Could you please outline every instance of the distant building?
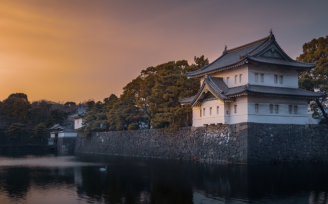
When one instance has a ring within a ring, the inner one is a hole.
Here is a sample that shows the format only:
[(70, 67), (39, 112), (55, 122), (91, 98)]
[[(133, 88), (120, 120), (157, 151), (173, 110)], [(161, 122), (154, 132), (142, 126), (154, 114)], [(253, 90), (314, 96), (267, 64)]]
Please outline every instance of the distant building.
[(49, 140), (48, 139), (48, 144), (51, 145), (57, 145), (58, 143), (59, 138), (63, 138), (61, 139), (68, 138), (73, 138), (77, 137), (77, 132), (75, 130), (68, 128), (65, 127), (60, 125), (61, 124), (55, 124), (54, 126), (50, 128), (51, 132), (50, 133), (51, 136)]
[(74, 129), (71, 125), (65, 126), (61, 126), (60, 124), (56, 124), (52, 127), (50, 128), (51, 132), (51, 136), (48, 142), (49, 145), (57, 145), (58, 143), (58, 139), (61, 138), (63, 139), (68, 138), (75, 138), (77, 137), (77, 133), (75, 130), (83, 126), (83, 118), (86, 111), (87, 106), (85, 105), (79, 104), (77, 112), (78, 113), (70, 116), (69, 117), (70, 119), (74, 119)]
[(86, 112), (87, 106), (80, 103), (78, 107), (77, 114), (73, 115), (70, 116), (70, 118), (74, 119), (74, 129), (77, 129), (82, 127), (83, 125), (84, 120), (83, 119)]
[(193, 113), (193, 126), (197, 127), (200, 126), (214, 124), (233, 124), (245, 122), (285, 124), (308, 124), (314, 121), (309, 119), (308, 108), (308, 102), (316, 98), (322, 97), (324, 93), (308, 91), (298, 88), (298, 73), (314, 68), (316, 63), (306, 63), (293, 60), (282, 50), (276, 41), (274, 35), (270, 32), (270, 36), (229, 50), (226, 48), (221, 56), (207, 66), (193, 72), (185, 73), (190, 78), (200, 78), (200, 89), (196, 95), (179, 101), (183, 104), (191, 104)]

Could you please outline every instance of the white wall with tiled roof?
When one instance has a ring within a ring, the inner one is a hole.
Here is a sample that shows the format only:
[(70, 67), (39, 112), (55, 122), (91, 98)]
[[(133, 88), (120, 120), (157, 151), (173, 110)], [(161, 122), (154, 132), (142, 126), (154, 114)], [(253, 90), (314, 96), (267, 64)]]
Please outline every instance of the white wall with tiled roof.
[[(217, 124), (221, 123), (222, 124), (232, 124), (236, 123), (247, 122), (248, 113), (247, 96), (238, 97), (235, 102), (231, 103), (224, 103), (220, 100), (206, 101), (202, 103), (201, 107), (193, 107), (193, 126), (198, 127), (206, 125)], [(217, 114), (217, 109), (219, 106), (219, 114)], [(212, 114), (210, 114), (210, 110), (212, 107)], [(236, 113), (235, 110), (235, 104), (236, 106)], [(205, 109), (205, 114), (203, 113)]]
[[(307, 100), (305, 99), (282, 98), (278, 97), (243, 96), (236, 98), (236, 101), (231, 103), (224, 103), (219, 100), (206, 101), (202, 103), (201, 107), (193, 107), (193, 126), (198, 127), (206, 125), (217, 124), (221, 123), (224, 124), (235, 124), (245, 122), (265, 123), (282, 124), (316, 124), (317, 122), (313, 120), (309, 120), (308, 107)], [(272, 105), (273, 109), (271, 113), (270, 109), (270, 105)], [(276, 114), (275, 107), (278, 106), (278, 111)], [(219, 107), (219, 114), (217, 114), (217, 107)], [(293, 107), (290, 113), (289, 106)], [(210, 116), (210, 108), (212, 108), (212, 113)], [(200, 110), (202, 110), (202, 114), (200, 117)], [(297, 110), (295, 111), (295, 105)], [(235, 110), (235, 105), (236, 107), (236, 113)], [(205, 116), (204, 113), (204, 108), (205, 110)]]

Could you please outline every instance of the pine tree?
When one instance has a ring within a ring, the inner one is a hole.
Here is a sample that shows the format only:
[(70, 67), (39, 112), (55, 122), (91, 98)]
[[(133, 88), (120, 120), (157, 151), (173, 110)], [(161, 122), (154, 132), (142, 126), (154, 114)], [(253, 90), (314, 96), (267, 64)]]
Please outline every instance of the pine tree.
[(322, 99), (316, 99), (316, 103), (312, 103), (311, 107), (314, 112), (314, 116), (319, 115), (318, 107), (328, 124), (327, 107), (325, 107), (325, 102), (327, 102), (328, 88), (328, 36), (324, 37), (326, 38), (321, 37), (318, 39), (314, 39), (310, 42), (303, 45), (303, 53), (296, 59), (303, 62), (311, 63), (315, 62), (316, 66), (313, 70), (305, 71), (299, 75), (299, 86), (304, 89), (313, 91), (316, 89), (326, 94)]
[(44, 123), (40, 123), (34, 127), (34, 131), (32, 136), (30, 137), (33, 138), (40, 138), (40, 144), (44, 143), (43, 142), (43, 139), (46, 137), (47, 131), (46, 125)]
[(26, 135), (27, 134), (29, 133), (24, 129), (24, 125), (20, 123), (14, 123), (4, 132), (10, 136), (9, 138), (10, 140), (12, 139), (16, 140), (16, 144), (17, 146), (20, 142), (21, 137)]

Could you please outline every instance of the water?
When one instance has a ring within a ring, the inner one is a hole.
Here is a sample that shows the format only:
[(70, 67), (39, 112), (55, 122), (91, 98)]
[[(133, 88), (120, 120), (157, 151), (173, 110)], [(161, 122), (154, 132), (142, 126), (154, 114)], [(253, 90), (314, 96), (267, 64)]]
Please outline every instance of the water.
[[(328, 165), (320, 163), (265, 165), (238, 165), (210, 164), (187, 161), (178, 161), (129, 157), (97, 155), (81, 155), (73, 156), (34, 156), (14, 157), (0, 156), (0, 204), (14, 203), (41, 204), (108, 203), (112, 204), (121, 203), (152, 203), (161, 204), (188, 203), (203, 204), (212, 203), (241, 204), (245, 203), (288, 204), (328, 204)], [(108, 166), (107, 172), (102, 172), (98, 169)]]

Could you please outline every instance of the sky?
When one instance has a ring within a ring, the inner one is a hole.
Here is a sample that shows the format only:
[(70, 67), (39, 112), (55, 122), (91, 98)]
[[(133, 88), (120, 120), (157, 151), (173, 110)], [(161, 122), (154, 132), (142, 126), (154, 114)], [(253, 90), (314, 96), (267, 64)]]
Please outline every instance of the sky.
[(271, 28), (280, 45), (288, 55), (295, 59), (302, 53), (302, 45), (314, 38), (324, 37), (328, 35), (327, 16), (328, 1), (286, 0), (267, 1), (257, 0), (240, 1), (231, 0), (227, 1), (213, 0), (167, 0), (163, 1), (145, 0), (6, 0), (0, 0), (0, 100), (4, 100), (12, 93), (18, 92), (27, 94), (29, 101), (45, 99), (57, 102), (73, 101), (77, 103), (91, 99), (100, 101), (112, 94), (121, 95), (124, 86), (138, 76), (142, 70), (165, 62), (186, 59), (191, 65), (194, 57), (204, 55), (211, 62), (221, 55), (225, 45), (230, 49), (268, 36)]

